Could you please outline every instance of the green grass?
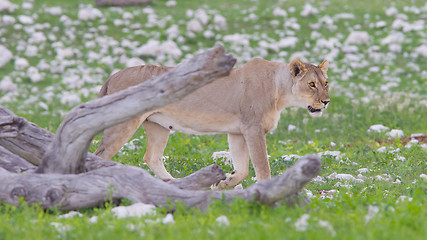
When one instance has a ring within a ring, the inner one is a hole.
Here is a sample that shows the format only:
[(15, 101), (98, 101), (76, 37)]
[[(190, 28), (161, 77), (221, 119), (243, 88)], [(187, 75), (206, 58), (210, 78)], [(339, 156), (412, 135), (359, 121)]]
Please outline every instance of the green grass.
[[(25, 70), (15, 70), (13, 59), (0, 69), (0, 84), (8, 75), (19, 89), (19, 92), (0, 92), (0, 104), (40, 126), (55, 132), (66, 112), (76, 105), (61, 103), (61, 93), (76, 93), (82, 102), (97, 98), (96, 90), (114, 70), (125, 68), (118, 58), (111, 64), (101, 62), (103, 56), (115, 56), (112, 42), (117, 41), (119, 45), (125, 38), (141, 46), (152, 38), (162, 42), (168, 39), (167, 29), (174, 24), (178, 25), (182, 41), (174, 40), (184, 53), (176, 59), (139, 56), (148, 64), (167, 64), (168, 60), (178, 63), (201, 49), (210, 48), (219, 42), (239, 59), (238, 66), (253, 57), (259, 56), (271, 60), (289, 62), (292, 55), (307, 50), (306, 61), (319, 63), (335, 48), (315, 47), (319, 39), (337, 39), (343, 45), (350, 32), (354, 30), (368, 32), (370, 39), (368, 45), (359, 45), (352, 59), (340, 50), (331, 62), (329, 74), (331, 104), (321, 118), (310, 118), (304, 109), (289, 108), (284, 110), (276, 132), (266, 135), (272, 175), (277, 175), (293, 165), (296, 160), (285, 161), (284, 155), (303, 155), (329, 151), (340, 151), (342, 158), (326, 155), (322, 157), (321, 183), (312, 182), (307, 185), (305, 194), (312, 194), (311, 202), (305, 206), (291, 207), (281, 204), (273, 208), (238, 200), (229, 204), (218, 201), (204, 211), (179, 207), (174, 213), (175, 224), (160, 223), (166, 215), (166, 209), (158, 209), (156, 215), (137, 218), (116, 219), (111, 211), (112, 205), (108, 204), (103, 208), (81, 209), (82, 217), (59, 218), (64, 212), (55, 209), (43, 210), (36, 206), (28, 206), (24, 203), (18, 207), (0, 202), (0, 239), (163, 239), (328, 239), (424, 239), (427, 234), (427, 181), (419, 176), (427, 173), (426, 149), (419, 146), (406, 149), (398, 138), (393, 143), (380, 145), (376, 140), (388, 138), (384, 133), (367, 133), (372, 124), (382, 124), (392, 129), (402, 129), (407, 137), (413, 133), (427, 134), (427, 78), (425, 57), (412, 55), (416, 48), (426, 43), (426, 25), (422, 30), (405, 32), (392, 26), (396, 16), (386, 16), (384, 9), (394, 6), (407, 17), (406, 22), (411, 24), (418, 20), (427, 20), (427, 11), (417, 13), (403, 10), (412, 6), (421, 7), (426, 5), (422, 0), (389, 2), (381, 0), (348, 1), (334, 0), (311, 3), (321, 11), (318, 15), (303, 17), (299, 14), (305, 5), (298, 0), (276, 1), (223, 0), (213, 1), (180, 1), (175, 8), (165, 8), (165, 1), (154, 1), (150, 5), (157, 15), (158, 21), (166, 19), (164, 27), (150, 27), (145, 25), (148, 21), (148, 15), (141, 7), (125, 7), (122, 11), (135, 14), (131, 22), (141, 24), (140, 28), (133, 29), (129, 26), (114, 26), (114, 19), (122, 19), (121, 9), (100, 8), (105, 20), (76, 21), (79, 3), (72, 1), (34, 1), (32, 10), (19, 8), (12, 13), (1, 13), (0, 18), (4, 15), (14, 16), (37, 14), (36, 23), (49, 23), (50, 27), (36, 30), (53, 37), (38, 45), (38, 55), (31, 57), (25, 56), (25, 51), (18, 51), (17, 47), (31, 37), (31, 25), (17, 29), (15, 25), (0, 26), (0, 44), (6, 46), (16, 56), (26, 58), (31, 66), (36, 66), (42, 58), (49, 64), (57, 62), (55, 42), (60, 42), (76, 51), (73, 57), (62, 60), (69, 64), (63, 71), (76, 70), (80, 78), (91, 79), (80, 88), (73, 88), (62, 82), (64, 75), (51, 69), (43, 71), (43, 81), (32, 83)], [(212, 152), (228, 150), (226, 135), (198, 136), (175, 133), (170, 136), (164, 155), (169, 157), (164, 164), (174, 177), (183, 177), (213, 163)], [(185, 24), (190, 20), (185, 14), (190, 10), (205, 9), (211, 18), (205, 29), (211, 29), (217, 37), (207, 39), (201, 32), (188, 37)], [(113, 160), (149, 169), (142, 161), (146, 140), (142, 129), (134, 135), (136, 149), (125, 147)], [(259, 42), (263, 40), (271, 44), (291, 35), (300, 39), (295, 47), (284, 48), (277, 51), (259, 47)], [(387, 45), (381, 45), (382, 39), (395, 32), (402, 32), (405, 36), (401, 52), (389, 52)], [(355, 18), (334, 20), (335, 29), (323, 24), (314, 31), (310, 26), (326, 15), (332, 18), (340, 13), (353, 13)], [(333, 173), (344, 173), (357, 177), (361, 168), (368, 168), (363, 183), (327, 178)], [(68, 26), (59, 20), (62, 15), (54, 16), (44, 13), (45, 8), (60, 5), (64, 14), (74, 22)], [(248, 34), (249, 46), (244, 46), (222, 40), (225, 35), (236, 34)], [(212, 23), (214, 14), (220, 14), (227, 19), (227, 30), (216, 30)], [(305, 214), (309, 214), (307, 229), (299, 232), (294, 224)], [(284, 18), (271, 15), (275, 7), (286, 9), (288, 16)], [(249, 176), (243, 183), (244, 188), (254, 183), (254, 171), (251, 165)], [(227, 216), (230, 226), (220, 225), (216, 220), (219, 216)], [(367, 222), (365, 218), (371, 208), (378, 208), (378, 213)], [(301, 28), (284, 27), (294, 17)], [(88, 56), (91, 51), (103, 55), (91, 63)], [(135, 58), (131, 48), (123, 47), (123, 55)], [(218, 159), (218, 164), (227, 172), (233, 169)], [(386, 21), (386, 26), (382, 28), (371, 27), (378, 21)], [(337, 190), (336, 194), (324, 196), (321, 192)], [(90, 40), (96, 43), (94, 48), (85, 47)], [(44, 98), (47, 92), (53, 92), (52, 100)], [(298, 130), (288, 131), (288, 124), (295, 125)], [(88, 221), (93, 215), (99, 217), (96, 223)], [(104, 43), (96, 42), (100, 37), (109, 37)], [(387, 152), (376, 151), (381, 146), (387, 146)], [(357, 67), (352, 64), (365, 62), (365, 66)], [(385, 88), (390, 82), (395, 82), (396, 86)], [(46, 103), (48, 109), (41, 108), (40, 102)], [(374, 66), (379, 68), (378, 72), (368, 70)], [(94, 151), (98, 143), (94, 143), (89, 150)], [(144, 30), (147, 34), (137, 34), (138, 30)], [(346, 78), (348, 69), (354, 74)], [(94, 1), (83, 0), (86, 5)], [(249, 18), (252, 12), (257, 19)], [(15, 0), (16, 4), (21, 5), (22, 1)], [(399, 200), (405, 195), (408, 200)], [(326, 227), (319, 224), (326, 221)], [(102, 31), (101, 25), (108, 26)], [(63, 228), (55, 226), (58, 222)]]

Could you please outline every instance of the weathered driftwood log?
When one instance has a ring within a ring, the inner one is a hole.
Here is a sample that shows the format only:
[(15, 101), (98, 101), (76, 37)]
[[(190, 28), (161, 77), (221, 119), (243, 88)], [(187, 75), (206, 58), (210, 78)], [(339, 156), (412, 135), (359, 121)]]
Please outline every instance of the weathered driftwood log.
[(319, 158), (313, 154), (301, 158), (297, 163), (282, 174), (271, 179), (254, 184), (243, 190), (213, 191), (199, 191), (183, 190), (153, 177), (146, 171), (140, 168), (131, 166), (119, 167), (118, 166), (103, 168), (76, 175), (72, 174), (37, 174), (33, 173), (21, 174), (12, 173), (0, 168), (0, 200), (15, 205), (19, 205), (21, 196), (27, 203), (41, 203), (42, 209), (55, 206), (62, 210), (77, 209), (85, 207), (97, 206), (105, 201), (126, 198), (134, 202), (153, 204), (157, 206), (168, 206), (180, 200), (190, 207), (204, 208), (215, 199), (224, 199), (229, 202), (236, 198), (241, 198), (251, 201), (258, 201), (264, 204), (273, 204), (295, 194), (301, 190), (303, 186), (319, 173), (321, 164)]
[[(4, 147), (12, 153), (29, 162), (37, 166), (39, 165), (48, 146), (53, 142), (54, 134), (40, 127), (33, 123), (29, 122), (25, 119), (17, 116), (11, 111), (0, 105), (0, 146)], [(105, 160), (93, 154), (88, 153), (85, 165), (87, 171), (103, 167), (113, 166), (120, 163)], [(0, 167), (6, 168), (5, 167), (0, 164)]]
[(6, 170), (10, 172), (16, 173), (29, 172), (27, 171), (33, 172), (38, 168), (20, 157), (12, 153), (6, 149), (4, 147), (0, 146), (0, 168), (4, 168)]
[(95, 0), (95, 4), (98, 6), (124, 6), (141, 5), (146, 4), (150, 2), (152, 2), (152, 0)]
[(133, 118), (151, 110), (161, 107), (179, 99), (220, 77), (228, 75), (237, 60), (232, 57), (232, 55), (224, 54), (224, 47), (217, 46), (179, 65), (175, 68), (158, 77), (121, 91), (80, 105), (71, 110), (61, 124), (56, 133), (53, 141), (45, 153), (42, 162), (37, 170), (38, 173), (61, 173), (63, 174), (84, 172), (87, 152), (90, 144), (94, 136), (103, 130)]
[[(52, 141), (54, 135), (50, 132), (34, 124), (29, 122), (23, 118), (18, 117), (12, 112), (0, 105), (0, 119), (10, 119), (0, 124), (0, 168), (3, 168), (12, 173), (33, 172), (38, 168), (35, 165), (31, 164), (22, 158), (30, 156), (30, 160), (38, 165), (47, 147)], [(182, 189), (196, 190), (207, 189), (213, 184), (225, 178), (223, 171), (216, 165), (211, 165), (183, 178), (179, 178), (169, 181), (168, 183)], [(119, 167), (124, 167), (121, 163), (115, 162), (103, 159), (89, 152), (85, 164), (86, 169), (90, 171), (101, 168), (114, 166)], [(1, 147), (2, 144), (8, 148)]]

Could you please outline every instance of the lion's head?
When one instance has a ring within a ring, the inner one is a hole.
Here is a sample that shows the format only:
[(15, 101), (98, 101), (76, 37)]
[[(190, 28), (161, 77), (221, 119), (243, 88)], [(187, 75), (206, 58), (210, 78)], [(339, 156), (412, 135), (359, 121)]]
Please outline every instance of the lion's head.
[(317, 117), (322, 115), (323, 109), (327, 108), (330, 101), (328, 93), (328, 87), (329, 89), (327, 78), (328, 61), (324, 60), (320, 65), (316, 66), (308, 63), (304, 63), (297, 59), (293, 59), (289, 65), (290, 70), (293, 80), (293, 84), (292, 91), (293, 95), (298, 97), (298, 105), (301, 107), (306, 108), (310, 115)]

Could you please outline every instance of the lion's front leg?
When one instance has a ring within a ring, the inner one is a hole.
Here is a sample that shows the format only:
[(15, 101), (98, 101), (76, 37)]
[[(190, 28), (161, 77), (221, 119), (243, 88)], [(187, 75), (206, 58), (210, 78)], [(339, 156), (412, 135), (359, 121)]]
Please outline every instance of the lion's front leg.
[(243, 135), (239, 134), (228, 134), (228, 141), (231, 155), (234, 169), (233, 173), (226, 173), (226, 179), (219, 182), (211, 187), (214, 189), (221, 189), (234, 187), (236, 185), (247, 177), (249, 168), (249, 154), (247, 145)]
[(268, 159), (266, 143), (266, 137), (264, 127), (256, 125), (258, 126), (253, 126), (246, 128), (243, 134), (246, 141), (249, 152), (250, 157), (255, 170), (257, 181), (267, 180), (271, 178), (271, 173), (269, 164)]

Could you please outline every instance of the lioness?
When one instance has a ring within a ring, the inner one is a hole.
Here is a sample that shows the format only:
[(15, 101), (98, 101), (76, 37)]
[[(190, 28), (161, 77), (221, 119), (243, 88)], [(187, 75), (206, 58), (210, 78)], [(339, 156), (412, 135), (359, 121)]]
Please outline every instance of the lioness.
[[(276, 128), (280, 117), (280, 111), (289, 106), (298, 106), (307, 109), (310, 115), (320, 116), (329, 103), (327, 75), (328, 64), (326, 60), (317, 66), (294, 59), (289, 65), (282, 63), (276, 63), (257, 58), (250, 61), (239, 68), (232, 69), (230, 75), (216, 80), (190, 94), (181, 100), (135, 118), (126, 122), (105, 130), (100, 145), (95, 154), (105, 159), (111, 159), (131, 137), (141, 124), (145, 129), (147, 144), (144, 160), (157, 177), (165, 180), (173, 178), (166, 170), (162, 161), (162, 156), (171, 130), (177, 131), (189, 134), (215, 134), (224, 133), (228, 134), (228, 140), (234, 168), (232, 174), (227, 174), (227, 178), (217, 184), (218, 188), (232, 187), (247, 177), (249, 166), (249, 155), (252, 160), (258, 182), (270, 178), (270, 166), (267, 158), (266, 133)], [(127, 68), (112, 75), (103, 86), (100, 92), (100, 97), (119, 91), (147, 80), (168, 71), (172, 67), (154, 66), (150, 65)]]

